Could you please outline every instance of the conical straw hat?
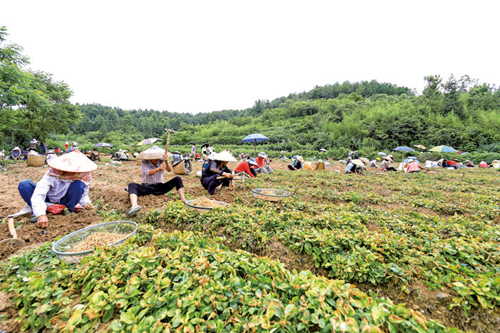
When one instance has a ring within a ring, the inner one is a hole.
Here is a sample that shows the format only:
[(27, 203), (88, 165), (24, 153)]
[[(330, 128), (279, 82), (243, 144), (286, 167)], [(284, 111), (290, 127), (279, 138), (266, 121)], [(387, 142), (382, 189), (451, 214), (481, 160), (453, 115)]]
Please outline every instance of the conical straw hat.
[[(165, 150), (156, 146), (152, 146), (152, 147), (140, 153), (137, 157), (137, 159), (142, 160), (148, 160), (163, 159), (165, 152)], [(168, 153), (168, 157), (170, 157), (173, 155), (170, 153)]]
[(236, 160), (229, 152), (225, 151), (222, 152), (217, 154), (216, 154), (213, 159), (216, 161), (223, 161), (232, 162), (236, 162)]
[(352, 160), (352, 163), (358, 166), (362, 167), (364, 166), (363, 162), (359, 159), (356, 159)]
[(87, 157), (78, 150), (75, 150), (69, 153), (59, 156), (60, 157), (50, 159), (47, 163), (52, 168), (61, 171), (78, 173), (95, 171), (99, 167)]

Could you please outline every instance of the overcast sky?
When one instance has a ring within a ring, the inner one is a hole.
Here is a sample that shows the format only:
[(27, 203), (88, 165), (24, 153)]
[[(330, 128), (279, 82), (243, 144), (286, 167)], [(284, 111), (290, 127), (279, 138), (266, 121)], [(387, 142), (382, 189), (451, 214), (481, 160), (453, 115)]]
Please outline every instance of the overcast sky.
[(73, 103), (95, 103), (125, 109), (149, 109), (196, 113), (227, 109), (243, 109), (251, 107), (257, 99), (273, 99), (296, 92), (308, 91), (315, 87), (347, 80), (351, 82), (374, 79), (415, 89), (420, 93), (425, 85), (424, 76), (438, 74), (447, 79), (452, 72), (458, 78), (465, 74), (487, 83), (500, 84), (498, 16), (500, 1), (374, 1), (255, 1), (108, 1), (49, 1), (0, 0), (0, 26), (6, 26), (10, 35), (9, 40), (20, 45), (31, 60), (30, 68), (52, 73), (56, 80), (66, 82), (74, 92)]

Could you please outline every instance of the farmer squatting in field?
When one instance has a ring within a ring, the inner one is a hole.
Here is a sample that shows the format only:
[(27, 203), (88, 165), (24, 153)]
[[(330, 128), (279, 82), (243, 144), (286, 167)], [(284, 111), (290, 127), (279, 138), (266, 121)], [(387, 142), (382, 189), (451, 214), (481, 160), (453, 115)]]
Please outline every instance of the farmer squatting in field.
[(47, 228), (49, 221), (46, 214), (47, 208), (47, 202), (64, 205), (66, 206), (63, 211), (64, 215), (71, 214), (77, 208), (93, 209), (88, 193), (90, 182), (92, 178), (90, 172), (97, 170), (97, 165), (76, 149), (75, 151), (49, 160), (47, 164), (51, 167), (37, 184), (28, 179), (22, 180), (19, 184), (18, 189), (21, 196), (26, 203), (32, 208), (32, 212), (34, 216), (29, 222), (36, 222), (38, 228)]

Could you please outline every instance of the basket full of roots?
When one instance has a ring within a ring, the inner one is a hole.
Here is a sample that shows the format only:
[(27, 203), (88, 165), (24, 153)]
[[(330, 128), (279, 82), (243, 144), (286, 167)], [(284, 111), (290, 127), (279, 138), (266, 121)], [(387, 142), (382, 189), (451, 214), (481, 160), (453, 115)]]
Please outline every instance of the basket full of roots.
[(79, 230), (68, 235), (59, 240), (53, 245), (52, 250), (58, 257), (59, 259), (64, 260), (69, 263), (78, 263), (85, 256), (92, 254), (96, 247), (109, 246), (114, 246), (122, 243), (137, 232), (137, 223), (130, 221), (116, 221), (106, 223), (95, 225)]

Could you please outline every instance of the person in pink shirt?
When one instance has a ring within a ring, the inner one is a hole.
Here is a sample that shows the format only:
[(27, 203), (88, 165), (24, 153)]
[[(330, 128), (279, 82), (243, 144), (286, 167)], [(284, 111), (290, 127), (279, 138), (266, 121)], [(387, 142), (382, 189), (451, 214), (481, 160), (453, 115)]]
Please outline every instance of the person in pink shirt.
[(413, 159), (410, 159), (408, 163), (405, 165), (406, 171), (407, 173), (411, 173), (420, 172), (421, 169), (426, 170), (430, 170), (427, 168), (423, 167)]
[(273, 172), (274, 170), (267, 164), (269, 164), (267, 156), (265, 153), (266, 152), (260, 152), (257, 158), (255, 159), (258, 166), (254, 170), (258, 173), (268, 174)]

